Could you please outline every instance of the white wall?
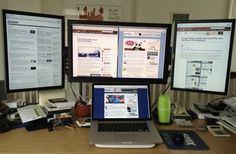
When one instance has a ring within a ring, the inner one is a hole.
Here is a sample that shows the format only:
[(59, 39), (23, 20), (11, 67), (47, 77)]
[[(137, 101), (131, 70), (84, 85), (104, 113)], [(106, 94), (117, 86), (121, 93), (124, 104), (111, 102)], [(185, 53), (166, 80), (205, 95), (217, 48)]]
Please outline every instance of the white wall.
[(149, 1), (143, 0), (138, 0), (137, 15), (137, 21), (144, 22), (158, 22), (171, 23), (171, 19), (172, 13), (189, 13), (190, 15), (190, 19), (199, 19), (220, 18), (227, 18), (228, 16), (228, 6), (229, 0), (147, 0)]
[[(41, 0), (1, 0), (0, 3), (0, 10), (1, 8), (0, 17), (0, 21), (2, 21), (2, 9), (20, 10), (23, 11), (40, 12), (41, 12)], [(4, 80), (5, 78), (4, 65), (5, 67), (4, 60), (4, 54), (3, 37), (3, 33), (2, 22), (0, 22), (0, 80)]]
[[(236, 29), (234, 35), (235, 35), (234, 40), (233, 52), (232, 57), (231, 68), (231, 72), (236, 72)], [(228, 0), (230, 1), (229, 14), (229, 18), (234, 18), (235, 20), (236, 16), (236, 1), (234, 0)]]
[(25, 11), (36, 12), (41, 12), (41, 0), (8, 0), (8, 9), (17, 10)]
[(41, 9), (43, 13), (52, 14), (61, 15), (65, 15), (63, 14), (64, 0), (41, 0)]
[[(3, 27), (2, 22), (1, 22), (0, 23), (0, 80), (3, 80), (4, 78), (5, 73), (4, 72), (4, 50), (3, 43), (4, 45), (3, 40)], [(7, 7), (7, 0), (1, 0), (0, 3), (0, 9), (3, 9)], [(2, 10), (0, 13), (0, 21), (3, 21), (2, 20)]]

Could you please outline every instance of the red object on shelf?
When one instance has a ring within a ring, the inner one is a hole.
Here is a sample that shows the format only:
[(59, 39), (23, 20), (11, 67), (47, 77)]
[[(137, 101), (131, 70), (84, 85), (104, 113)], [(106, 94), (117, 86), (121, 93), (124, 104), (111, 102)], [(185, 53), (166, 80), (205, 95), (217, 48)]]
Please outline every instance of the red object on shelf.
[(89, 104), (90, 105), (85, 105), (78, 102), (76, 102), (75, 107), (75, 112), (77, 117), (86, 117), (90, 116), (91, 112), (91, 105)]

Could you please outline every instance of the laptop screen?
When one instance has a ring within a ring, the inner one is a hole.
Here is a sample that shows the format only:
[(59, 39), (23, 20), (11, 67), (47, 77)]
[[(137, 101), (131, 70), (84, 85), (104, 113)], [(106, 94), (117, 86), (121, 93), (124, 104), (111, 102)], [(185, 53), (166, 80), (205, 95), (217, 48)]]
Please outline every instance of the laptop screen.
[(149, 89), (148, 85), (93, 85), (93, 103), (92, 118), (97, 120), (112, 119), (150, 119), (149, 93)]

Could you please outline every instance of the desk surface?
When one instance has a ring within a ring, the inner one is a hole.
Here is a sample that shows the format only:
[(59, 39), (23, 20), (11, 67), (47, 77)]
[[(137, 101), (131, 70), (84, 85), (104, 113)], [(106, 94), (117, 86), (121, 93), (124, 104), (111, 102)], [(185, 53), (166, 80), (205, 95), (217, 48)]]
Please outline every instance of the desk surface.
[[(228, 154), (233, 153), (236, 149), (236, 135), (226, 138), (221, 138), (212, 136), (209, 132), (198, 132), (198, 134), (205, 142), (210, 148), (210, 150), (204, 151), (196, 151), (172, 150), (168, 150), (164, 144), (162, 144), (151, 149), (110, 149), (98, 148), (93, 145), (88, 145), (88, 137), (89, 129), (85, 128), (77, 128), (73, 130), (63, 127), (57, 127), (54, 131), (50, 132), (46, 129), (39, 130), (31, 132), (26, 131), (24, 128), (15, 129), (10, 131), (6, 133), (0, 134), (0, 153), (6, 154), (8, 153), (15, 154), (13, 153), (22, 154), (30, 153), (45, 154), (93, 154), (97, 153), (100, 154), (113, 154), (117, 153), (128, 154), (139, 154), (143, 153), (148, 154), (166, 154), (170, 153), (179, 154), (208, 154), (206, 153), (215, 154)], [(160, 126), (159, 129), (176, 129), (176, 126)], [(191, 129), (194, 130), (194, 128)]]

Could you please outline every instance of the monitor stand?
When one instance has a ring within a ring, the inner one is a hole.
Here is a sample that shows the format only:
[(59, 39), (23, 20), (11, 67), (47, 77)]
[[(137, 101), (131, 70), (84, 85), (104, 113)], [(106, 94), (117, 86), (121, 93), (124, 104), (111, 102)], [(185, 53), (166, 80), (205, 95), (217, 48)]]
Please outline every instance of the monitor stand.
[(127, 144), (128, 145), (122, 144), (95, 144), (96, 147), (105, 148), (151, 148), (155, 147), (155, 144), (138, 144), (134, 145), (136, 144), (133, 145), (129, 144), (131, 145)]

